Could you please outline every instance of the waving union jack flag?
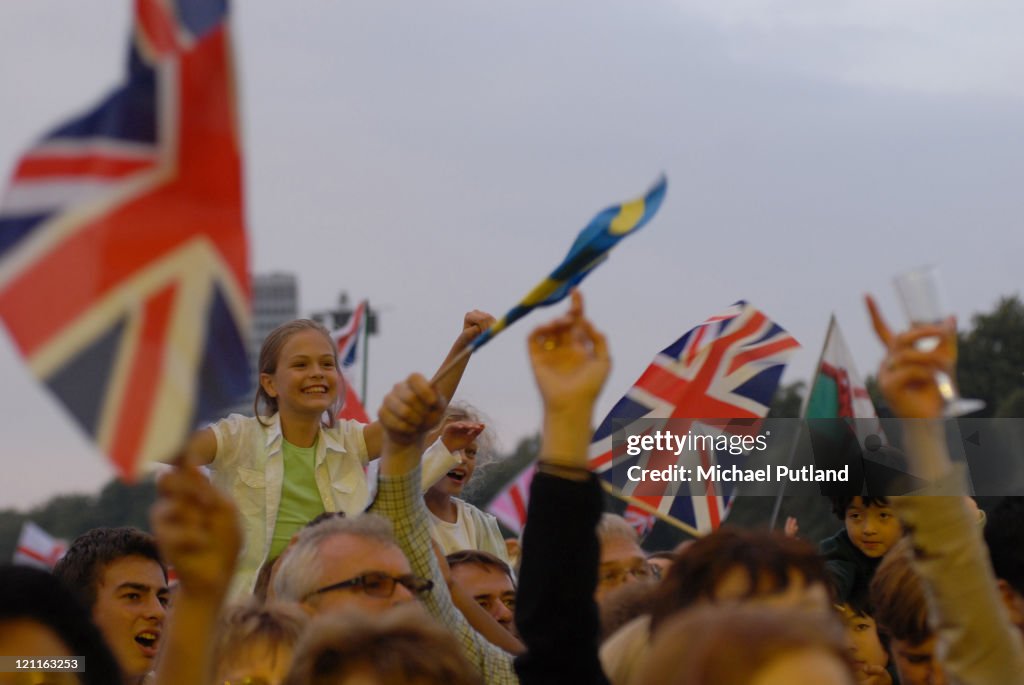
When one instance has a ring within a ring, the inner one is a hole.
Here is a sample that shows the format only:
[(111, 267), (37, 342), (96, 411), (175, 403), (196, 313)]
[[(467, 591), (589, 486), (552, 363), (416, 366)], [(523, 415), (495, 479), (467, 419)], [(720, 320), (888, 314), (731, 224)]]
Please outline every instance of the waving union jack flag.
[(332, 336), (338, 349), (341, 368), (345, 389), (344, 401), (338, 414), (338, 418), (355, 420), (363, 423), (370, 423), (369, 417), (355, 388), (355, 367), (360, 362), (361, 352), (360, 347), (364, 324), (364, 319), (367, 303), (364, 299), (356, 308), (344, 326), (332, 332)]
[[(606, 417), (595, 433), (590, 448), (590, 469), (600, 474), (613, 494), (626, 497), (633, 504), (695, 535), (718, 527), (727, 514), (732, 495), (706, 482), (676, 483), (645, 483), (640, 487), (616, 488), (612, 483), (612, 468), (620, 474), (634, 463), (650, 470), (676, 464), (709, 467), (722, 457), (703, 445), (677, 456), (674, 452), (645, 451), (633, 457), (626, 452), (625, 445), (612, 447), (613, 433), (640, 419), (652, 420), (643, 425), (651, 431), (663, 427), (672, 418), (671, 432), (715, 435), (732, 430), (746, 434), (756, 430), (756, 420), (765, 416), (789, 356), (799, 345), (787, 332), (749, 304), (741, 300), (722, 313), (701, 323), (662, 351)], [(729, 420), (739, 420), (736, 426), (729, 426)]]
[(126, 82), (90, 111), (54, 129), (22, 158), (0, 205), (0, 316), (27, 363), (127, 478), (133, 475), (140, 460), (168, 458), (198, 422), (246, 392), (248, 373), (244, 343), (248, 326), (250, 293), (242, 207), (242, 177), (225, 0), (137, 0)]

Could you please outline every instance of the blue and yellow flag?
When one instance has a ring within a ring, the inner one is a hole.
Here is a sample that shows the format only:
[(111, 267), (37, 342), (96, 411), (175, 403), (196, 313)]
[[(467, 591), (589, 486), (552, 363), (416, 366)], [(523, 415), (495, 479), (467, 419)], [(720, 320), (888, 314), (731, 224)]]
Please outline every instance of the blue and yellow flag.
[(507, 327), (537, 307), (552, 305), (561, 300), (599, 264), (606, 259), (610, 250), (624, 237), (636, 231), (648, 222), (658, 210), (666, 193), (667, 179), (662, 175), (645, 195), (632, 201), (610, 207), (598, 213), (578, 235), (569, 252), (561, 264), (520, 302), (473, 342), (471, 349), (478, 349)]

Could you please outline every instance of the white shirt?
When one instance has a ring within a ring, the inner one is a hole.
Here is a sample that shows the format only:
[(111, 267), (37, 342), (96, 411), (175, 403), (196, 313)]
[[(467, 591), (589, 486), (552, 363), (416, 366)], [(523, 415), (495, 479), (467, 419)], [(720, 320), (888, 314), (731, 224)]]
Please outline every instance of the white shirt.
[[(232, 596), (251, 592), (258, 571), (269, 551), (280, 504), (284, 471), (282, 447), (283, 440), (279, 415), (263, 418), (266, 427), (255, 418), (234, 414), (211, 426), (217, 441), (216, 456), (209, 466), (213, 482), (232, 496), (241, 514), (244, 537), (244, 547), (231, 590)], [(341, 421), (333, 428), (321, 427), (316, 445), (314, 477), (326, 512), (342, 511), (349, 515), (361, 513), (369, 502), (369, 493), (365, 471), (368, 455), (363, 435), (364, 424), (353, 421)]]

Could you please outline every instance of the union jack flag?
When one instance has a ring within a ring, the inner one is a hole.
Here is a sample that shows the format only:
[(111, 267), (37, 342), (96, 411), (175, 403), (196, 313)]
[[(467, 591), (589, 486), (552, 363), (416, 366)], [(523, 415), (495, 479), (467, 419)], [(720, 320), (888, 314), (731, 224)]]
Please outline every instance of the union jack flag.
[(332, 335), (338, 349), (341, 370), (345, 388), (345, 395), (343, 403), (338, 413), (338, 418), (355, 420), (365, 423), (371, 422), (355, 388), (355, 378), (354, 369), (361, 360), (361, 351), (360, 344), (363, 331), (363, 323), (367, 303), (364, 299), (356, 308), (344, 326), (334, 331)]
[(520, 535), (526, 524), (530, 490), (531, 484), (537, 468), (536, 462), (532, 462), (495, 496), (487, 506), (487, 510), (491, 513), (509, 529)]
[(626, 445), (613, 445), (613, 434), (644, 418), (647, 431), (670, 427), (673, 434), (716, 435), (727, 433), (757, 434), (757, 420), (765, 416), (789, 356), (799, 345), (786, 331), (748, 303), (739, 301), (723, 312), (704, 321), (662, 351), (606, 417), (595, 433), (590, 448), (590, 468), (601, 476), (610, 492), (694, 535), (716, 529), (728, 514), (732, 492), (719, 490), (711, 482), (648, 482), (619, 489), (612, 480), (613, 468), (620, 477), (632, 464), (653, 470), (675, 465), (707, 468), (728, 458), (703, 443), (677, 456), (674, 451), (647, 450), (634, 457), (626, 453)]
[(54, 393), (125, 478), (132, 478), (139, 462), (173, 456), (193, 427), (246, 392), (248, 375), (245, 347), (250, 298), (243, 216), (241, 164), (225, 0), (137, 0), (126, 82), (85, 114), (57, 127), (30, 150), (18, 164), (0, 208), (0, 317), (35, 375)]

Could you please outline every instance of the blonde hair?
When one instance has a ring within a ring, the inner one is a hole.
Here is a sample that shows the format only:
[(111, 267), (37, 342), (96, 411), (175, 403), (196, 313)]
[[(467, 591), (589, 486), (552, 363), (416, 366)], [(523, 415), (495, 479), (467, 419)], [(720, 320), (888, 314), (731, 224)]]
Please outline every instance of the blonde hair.
[[(283, 347), (292, 336), (298, 333), (311, 330), (321, 333), (330, 344), (336, 368), (338, 372), (339, 398), (328, 410), (325, 425), (332, 428), (336, 422), (336, 416), (345, 395), (343, 391), (345, 380), (340, 371), (337, 347), (328, 330), (319, 322), (309, 319), (296, 319), (279, 326), (270, 332), (265, 338), (260, 351), (258, 362), (259, 375), (275, 373)], [(271, 416), (279, 411), (277, 398), (271, 397), (263, 387), (262, 382), (258, 382), (253, 407), (255, 417), (264, 426), (268, 425), (263, 422), (262, 417)], [(266, 415), (260, 411), (264, 408), (271, 410)]]
[(304, 632), (309, 622), (309, 616), (298, 606), (291, 603), (271, 602), (264, 605), (253, 599), (228, 608), (220, 620), (214, 643), (214, 668), (218, 670), (244, 654), (244, 650), (249, 649), (254, 641), (262, 640), (274, 646), (294, 647)]
[(406, 603), (376, 617), (350, 610), (317, 618), (297, 648), (291, 669), (283, 685), (325, 685), (339, 682), (353, 674), (370, 672), (376, 682), (386, 685), (414, 683), (418, 685), (482, 685), (483, 681), (474, 667), (466, 660), (453, 636), (429, 617), (419, 603)]

